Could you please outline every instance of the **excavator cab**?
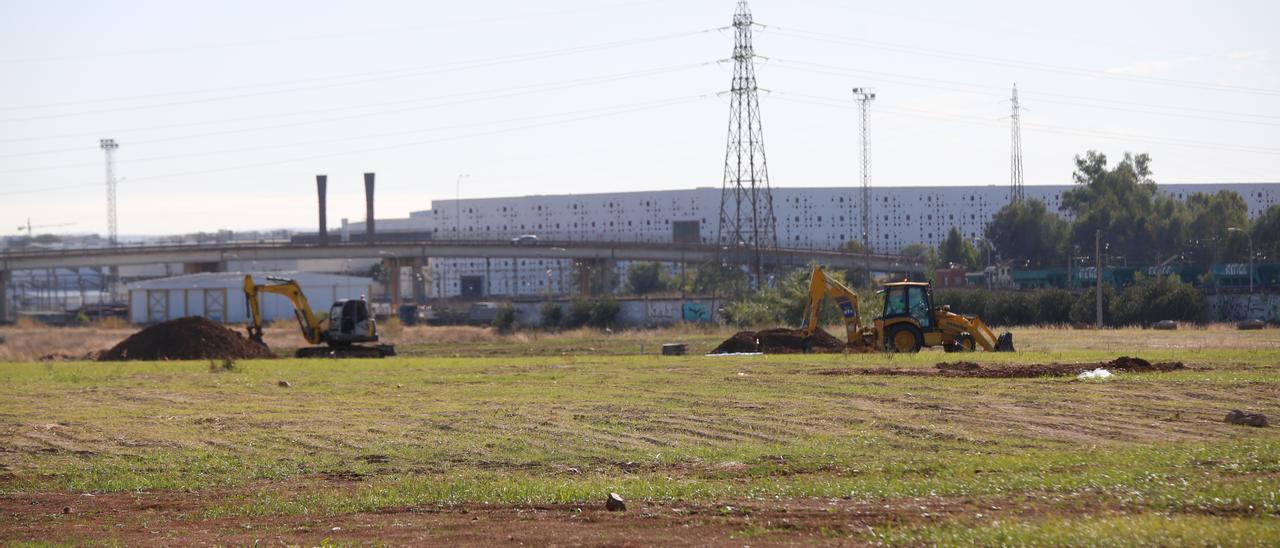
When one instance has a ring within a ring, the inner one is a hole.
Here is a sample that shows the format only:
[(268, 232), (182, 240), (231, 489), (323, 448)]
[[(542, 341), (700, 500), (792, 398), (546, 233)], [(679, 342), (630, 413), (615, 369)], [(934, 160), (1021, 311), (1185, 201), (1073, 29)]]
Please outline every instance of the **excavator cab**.
[(368, 303), (363, 299), (346, 299), (335, 302), (331, 307), (328, 318), (328, 326), (326, 340), (338, 344), (344, 344), (368, 342), (374, 342), (378, 340), (375, 321), (369, 310)]

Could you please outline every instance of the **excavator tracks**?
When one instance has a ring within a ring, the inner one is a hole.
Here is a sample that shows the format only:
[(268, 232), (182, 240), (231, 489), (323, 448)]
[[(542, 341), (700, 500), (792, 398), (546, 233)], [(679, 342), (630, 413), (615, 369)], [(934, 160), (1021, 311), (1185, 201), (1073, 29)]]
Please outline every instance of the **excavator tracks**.
[(396, 356), (394, 345), (378, 345), (372, 346), (324, 347), (307, 347), (299, 348), (295, 353), (295, 357), (302, 358), (362, 359)]

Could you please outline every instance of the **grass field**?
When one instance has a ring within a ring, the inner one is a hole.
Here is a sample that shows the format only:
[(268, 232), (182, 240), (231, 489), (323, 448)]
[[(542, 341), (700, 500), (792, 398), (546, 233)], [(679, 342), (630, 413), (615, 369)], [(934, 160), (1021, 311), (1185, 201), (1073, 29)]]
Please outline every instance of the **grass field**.
[[(1125, 354), (1188, 365), (1177, 372), (1121, 374), (1104, 382), (1067, 378), (995, 379), (817, 374), (823, 370), (880, 367), (927, 369), (958, 356), (931, 351), (915, 355), (656, 356), (660, 343), (680, 340), (703, 352), (729, 333), (670, 330), (605, 335), (589, 332), (503, 337), (480, 331), (399, 332), (404, 358), (358, 361), (288, 360), (156, 363), (0, 362), (0, 542), (242, 543), (282, 540), (289, 543), (762, 544), (766, 543), (1280, 545), (1280, 435), (1277, 428), (1250, 428), (1221, 422), (1231, 408), (1264, 413), (1280, 421), (1280, 332), (1198, 329), (1169, 332), (1018, 329), (1019, 353), (964, 355), (983, 364), (1102, 362)], [(602, 500), (611, 491), (628, 499), (627, 513), (605, 513)]]

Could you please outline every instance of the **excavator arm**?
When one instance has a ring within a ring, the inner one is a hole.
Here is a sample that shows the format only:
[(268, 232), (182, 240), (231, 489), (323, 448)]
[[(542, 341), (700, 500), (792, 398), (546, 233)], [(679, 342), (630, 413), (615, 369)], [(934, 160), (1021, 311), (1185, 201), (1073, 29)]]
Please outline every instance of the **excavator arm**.
[(290, 300), (304, 337), (310, 344), (319, 344), (323, 342), (323, 329), (321, 323), (314, 314), (301, 288), (295, 280), (280, 278), (268, 277), (269, 284), (256, 285), (251, 275), (245, 275), (244, 286), (246, 300), (252, 323), (247, 327), (250, 339), (262, 343), (262, 318), (259, 293), (270, 293), (284, 296)]
[(851, 344), (858, 342), (862, 339), (859, 314), (859, 298), (855, 292), (826, 274), (820, 266), (814, 266), (811, 276), (811, 281), (801, 329), (805, 337), (813, 336), (820, 327), (820, 310), (824, 299), (829, 296), (839, 307), (846, 330), (847, 341)]

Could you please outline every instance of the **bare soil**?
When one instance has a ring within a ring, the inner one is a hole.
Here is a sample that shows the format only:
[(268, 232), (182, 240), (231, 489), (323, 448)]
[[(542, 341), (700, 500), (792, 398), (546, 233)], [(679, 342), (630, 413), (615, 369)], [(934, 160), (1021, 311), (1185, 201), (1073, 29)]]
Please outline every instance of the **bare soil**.
[(937, 363), (933, 370), (914, 368), (847, 368), (818, 370), (814, 373), (821, 375), (877, 375), (900, 376), (932, 376), (982, 378), (1024, 378), (1066, 376), (1073, 376), (1100, 368), (1113, 372), (1160, 372), (1187, 369), (1183, 362), (1166, 362), (1152, 363), (1140, 358), (1132, 357), (1121, 357), (1107, 362), (1064, 364), (1023, 364), (985, 367), (977, 363), (965, 361)]
[(723, 342), (709, 353), (713, 354), (759, 352), (770, 354), (780, 354), (809, 352), (818, 353), (837, 353), (845, 350), (845, 343), (819, 328), (813, 336), (806, 338), (801, 330), (785, 328), (774, 328), (760, 331), (740, 331)]
[(412, 507), (332, 516), (289, 516), (206, 518), (204, 509), (225, 495), (216, 491), (189, 493), (163, 491), (90, 495), (39, 493), (0, 496), (0, 511), (7, 523), (0, 531), (0, 541), (36, 541), (55, 538), (71, 542), (119, 542), (124, 544), (245, 545), (263, 542), (316, 545), (325, 542), (361, 544), (506, 545), (564, 546), (585, 545), (635, 546), (672, 545), (728, 546), (830, 543), (869, 544), (858, 537), (870, 527), (924, 524), (948, 521), (962, 522), (1058, 512), (1033, 501), (934, 497), (879, 501), (831, 499), (787, 499), (776, 501), (733, 501), (713, 504), (657, 501), (628, 501), (626, 512), (605, 511), (603, 495), (598, 503), (570, 505), (498, 505), (478, 504)]
[(202, 317), (185, 317), (149, 326), (132, 335), (98, 356), (98, 361), (153, 360), (234, 359), (275, 358), (274, 354), (265, 346), (249, 340), (245, 335)]

